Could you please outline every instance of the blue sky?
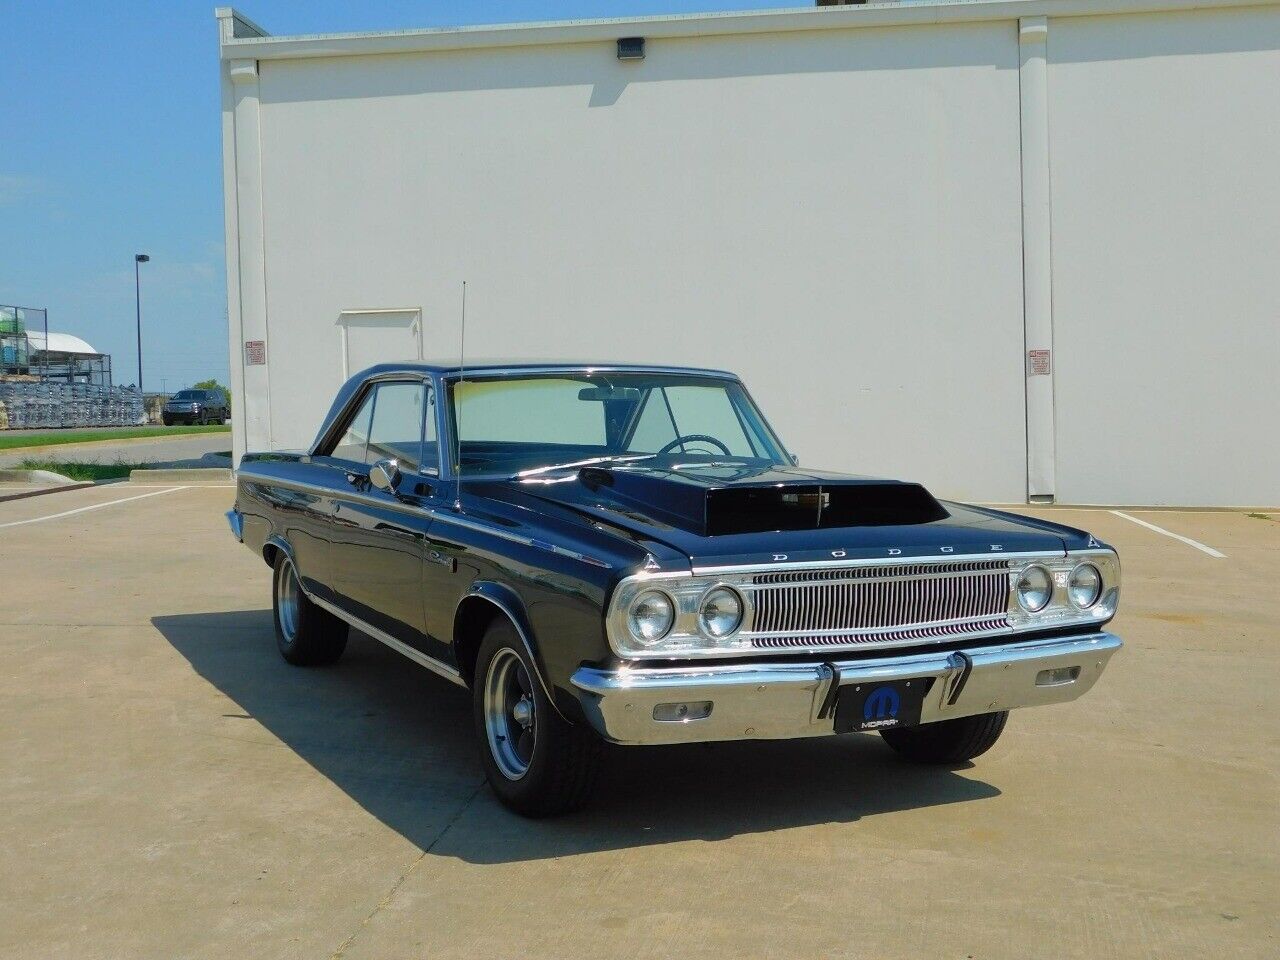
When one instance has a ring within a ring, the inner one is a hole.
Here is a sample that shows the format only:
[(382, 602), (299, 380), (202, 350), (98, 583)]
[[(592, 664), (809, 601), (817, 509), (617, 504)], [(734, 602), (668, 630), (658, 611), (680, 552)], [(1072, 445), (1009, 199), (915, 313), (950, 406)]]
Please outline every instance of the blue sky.
[[(116, 383), (136, 383), (133, 253), (150, 253), (152, 262), (143, 266), (143, 378), (147, 390), (174, 389), (211, 375), (226, 383), (228, 372), (221, 174), (220, 116), (214, 0), (111, 0), (0, 0), (0, 36), (4, 36), (0, 109), (0, 221), (5, 239), (0, 265), (0, 303), (49, 308), (50, 329), (77, 334), (113, 357)], [(276, 34), (391, 29), (508, 21), (618, 16), (804, 5), (768, 0), (504, 0), (500, 3), (306, 0), (243, 0), (238, 9)]]

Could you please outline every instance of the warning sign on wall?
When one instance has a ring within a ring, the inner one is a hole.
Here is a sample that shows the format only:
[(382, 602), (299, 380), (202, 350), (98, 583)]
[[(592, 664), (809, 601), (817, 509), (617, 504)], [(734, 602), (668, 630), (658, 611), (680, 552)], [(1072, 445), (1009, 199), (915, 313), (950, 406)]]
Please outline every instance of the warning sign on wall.
[(1050, 375), (1051, 371), (1051, 354), (1049, 349), (1032, 349), (1027, 352), (1027, 376)]
[(251, 340), (244, 343), (245, 355), (245, 361), (246, 365), (265, 365), (266, 361), (265, 346), (265, 342), (260, 340)]

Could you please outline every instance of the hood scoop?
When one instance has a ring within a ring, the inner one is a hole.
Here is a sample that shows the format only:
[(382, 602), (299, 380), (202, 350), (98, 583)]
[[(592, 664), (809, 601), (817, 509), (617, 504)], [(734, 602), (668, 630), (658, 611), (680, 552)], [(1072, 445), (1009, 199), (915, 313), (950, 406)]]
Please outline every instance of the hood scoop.
[(920, 484), (889, 481), (855, 480), (827, 480), (796, 483), (740, 483), (718, 486), (688, 481), (668, 473), (590, 468), (579, 471), (579, 480), (601, 500), (625, 513), (637, 512), (685, 530), (706, 536), (782, 531), (927, 524), (949, 518), (949, 512)]

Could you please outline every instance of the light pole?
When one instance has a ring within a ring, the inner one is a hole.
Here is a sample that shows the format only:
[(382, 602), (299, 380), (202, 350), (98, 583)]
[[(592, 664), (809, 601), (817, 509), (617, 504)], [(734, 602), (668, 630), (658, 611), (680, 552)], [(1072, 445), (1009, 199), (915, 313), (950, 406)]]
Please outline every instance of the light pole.
[(141, 316), (140, 311), (140, 274), (139, 270), (140, 264), (150, 261), (149, 255), (143, 254), (135, 254), (135, 296), (137, 331), (138, 373), (138, 388), (141, 397), (143, 391), (142, 370)]

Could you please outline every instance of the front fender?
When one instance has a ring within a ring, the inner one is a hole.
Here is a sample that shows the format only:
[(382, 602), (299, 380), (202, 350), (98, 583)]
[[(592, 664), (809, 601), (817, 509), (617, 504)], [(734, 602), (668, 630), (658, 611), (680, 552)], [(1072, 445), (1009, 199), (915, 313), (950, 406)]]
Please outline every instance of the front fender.
[(464, 605), (479, 599), (493, 605), (512, 622), (535, 668), (536, 679), (547, 698), (563, 717), (564, 712), (548, 679), (547, 667), (535, 634), (523, 600), (512, 587), (493, 581), (476, 581), (459, 604), (454, 617), (455, 637), (458, 633)]

